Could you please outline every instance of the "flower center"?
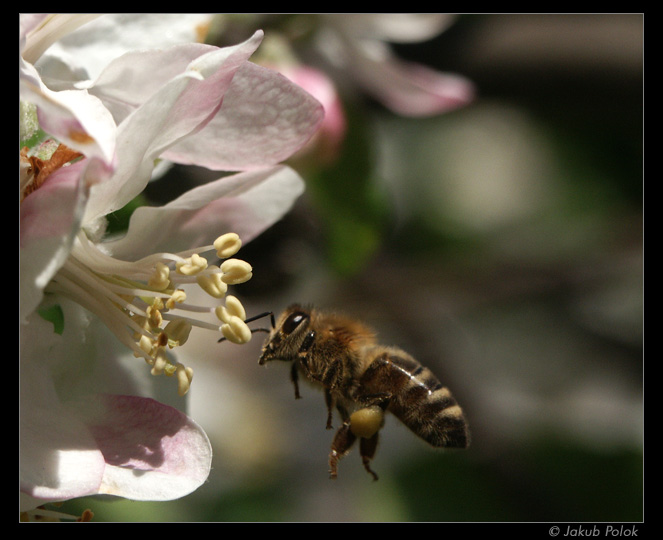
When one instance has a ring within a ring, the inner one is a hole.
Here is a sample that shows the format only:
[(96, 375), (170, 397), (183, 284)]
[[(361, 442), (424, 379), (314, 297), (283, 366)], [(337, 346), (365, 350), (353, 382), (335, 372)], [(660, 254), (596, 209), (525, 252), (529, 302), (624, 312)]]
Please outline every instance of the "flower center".
[[(130, 348), (136, 357), (142, 357), (151, 367), (152, 375), (163, 374), (176, 377), (179, 395), (185, 395), (191, 385), (193, 370), (174, 360), (167, 354), (168, 350), (185, 344), (193, 325), (220, 333), (227, 339), (236, 343), (247, 343), (251, 338), (251, 331), (245, 323), (245, 311), (240, 301), (235, 297), (227, 294), (228, 286), (248, 281), (252, 276), (252, 268), (247, 262), (232, 257), (241, 248), (241, 241), (235, 233), (223, 234), (211, 245), (175, 254), (167, 253), (154, 254), (135, 262), (123, 261), (104, 253), (81, 231), (75, 240), (70, 256), (46, 288), (46, 292), (60, 293), (70, 298), (99, 317), (123, 344)], [(199, 288), (218, 305), (188, 303), (183, 285), (191, 285)], [(219, 266), (211, 265), (199, 254), (213, 250), (224, 262)], [(221, 324), (210, 322), (202, 316), (214, 313)], [(217, 301), (225, 299), (225, 305)]]

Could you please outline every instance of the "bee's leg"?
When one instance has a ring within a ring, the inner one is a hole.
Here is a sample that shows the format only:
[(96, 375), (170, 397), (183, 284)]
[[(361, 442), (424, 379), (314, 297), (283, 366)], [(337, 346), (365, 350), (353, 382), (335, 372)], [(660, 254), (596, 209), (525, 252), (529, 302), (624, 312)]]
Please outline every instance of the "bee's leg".
[(327, 419), (326, 429), (333, 429), (332, 422), (333, 410), (335, 403), (335, 401), (331, 393), (328, 389), (325, 389), (324, 394), (328, 412)]
[(298, 361), (293, 361), (291, 368), (291, 380), (294, 386), (295, 392), (295, 398), (300, 400), (301, 396), (299, 392), (298, 379)]
[(345, 421), (335, 434), (329, 456), (329, 472), (331, 480), (337, 478), (337, 466), (340, 459), (348, 452), (355, 441), (356, 437), (351, 431), (349, 421)]
[(393, 397), (393, 394), (387, 392), (368, 394), (363, 394), (358, 391), (355, 395), (355, 399), (365, 407), (378, 406), (384, 410), (388, 408), (390, 401)]
[(378, 442), (379, 432), (376, 432), (371, 438), (360, 438), (360, 454), (366, 471), (372, 475), (375, 481), (378, 481), (378, 476), (370, 467), (370, 462), (373, 458), (375, 454)]
[(297, 354), (297, 358), (293, 363), (291, 370), (291, 379), (295, 387), (295, 398), (298, 399), (301, 397), (299, 392), (298, 381), (298, 368), (300, 365), (306, 375), (310, 376), (308, 365), (310, 350), (315, 340), (315, 331), (310, 331), (305, 337)]
[[(343, 374), (343, 367), (341, 361), (332, 361), (329, 365), (320, 381), (325, 388), (326, 403), (328, 408), (327, 430), (332, 428), (332, 410), (336, 403), (332, 396), (334, 391), (338, 386)], [(348, 413), (338, 408), (345, 422)]]
[(338, 410), (342, 420), (344, 423), (350, 420), (350, 415), (345, 407), (340, 404), (337, 403), (336, 406), (337, 410)]

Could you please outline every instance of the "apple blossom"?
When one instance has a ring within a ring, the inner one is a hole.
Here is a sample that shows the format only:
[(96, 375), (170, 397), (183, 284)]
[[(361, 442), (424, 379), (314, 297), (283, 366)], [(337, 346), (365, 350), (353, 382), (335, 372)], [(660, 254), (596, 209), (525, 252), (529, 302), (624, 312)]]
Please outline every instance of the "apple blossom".
[(316, 34), (318, 49), (332, 68), (340, 70), (363, 90), (377, 99), (394, 112), (406, 116), (425, 116), (446, 112), (468, 104), (474, 97), (474, 86), (470, 81), (459, 75), (438, 72), (421, 64), (405, 61), (395, 55), (388, 43), (410, 43), (428, 40), (440, 33), (451, 23), (453, 17), (447, 14), (406, 14), (376, 13), (372, 14), (354, 14), (350, 17), (333, 14), (322, 15), (321, 27)]
[(321, 71), (332, 79), (339, 94), (361, 92), (373, 97), (390, 110), (400, 115), (412, 117), (428, 116), (447, 112), (466, 105), (474, 99), (475, 89), (473, 83), (461, 75), (441, 72), (416, 62), (405, 61), (395, 53), (391, 43), (415, 43), (430, 40), (444, 31), (453, 23), (455, 16), (451, 14), (435, 13), (354, 13), (350, 14), (297, 14), (284, 16), (276, 14), (246, 16), (225, 15), (224, 22), (239, 35), (245, 34), (252, 25), (265, 25), (275, 30), (269, 37), (272, 43), (275, 35), (281, 35), (283, 43), (279, 45), (280, 62), (272, 55), (267, 54), (267, 65), (285, 66), (285, 70), (292, 72), (295, 67), (293, 60)]
[[(242, 245), (280, 218), (304, 189), (297, 172), (278, 163), (303, 146), (316, 130), (323, 116), (320, 104), (284, 77), (247, 61), (263, 39), (260, 30), (240, 45), (219, 48), (197, 43), (167, 43), (164, 48), (129, 51), (101, 66), (93, 80), (82, 67), (55, 60), (55, 40), (65, 43), (75, 32), (104, 19), (72, 15), (30, 15), (21, 17), (20, 97), (25, 104), (21, 134), (29, 143), (20, 154), (21, 481), (22, 501), (30, 509), (40, 502), (104, 493), (136, 499), (166, 500), (187, 494), (206, 480), (212, 451), (204, 431), (179, 411), (152, 399), (132, 383), (131, 367), (120, 365), (113, 346), (92, 350), (89, 335), (99, 320), (115, 339), (148, 364), (150, 374), (173, 376), (180, 396), (189, 391), (193, 369), (178, 362), (171, 349), (185, 345), (191, 326), (206, 328), (238, 343), (251, 339), (240, 302), (227, 289), (251, 278), (251, 265), (234, 257)], [(162, 207), (138, 207), (124, 236), (112, 239), (105, 234), (107, 215), (129, 203), (151, 181), (156, 161), (165, 159), (184, 164), (195, 163), (218, 171), (239, 171), (195, 188)], [(59, 335), (38, 313), (43, 306), (59, 305), (66, 324)], [(193, 286), (206, 292), (207, 302), (190, 304), (185, 291)], [(207, 252), (224, 261), (220, 266), (208, 259)], [(100, 368), (113, 376), (92, 377)], [(59, 376), (76, 366), (75, 377)], [(208, 315), (218, 313), (217, 323), (211, 323)]]

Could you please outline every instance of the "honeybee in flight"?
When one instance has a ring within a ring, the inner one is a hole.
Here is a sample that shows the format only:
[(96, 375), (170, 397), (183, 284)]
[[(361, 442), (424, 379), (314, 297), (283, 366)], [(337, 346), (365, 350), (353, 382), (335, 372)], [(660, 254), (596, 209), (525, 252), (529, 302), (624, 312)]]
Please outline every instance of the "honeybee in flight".
[(370, 466), (377, 447), (379, 432), (383, 426), (385, 412), (391, 412), (413, 432), (434, 447), (466, 448), (469, 443), (469, 431), (462, 410), (448, 389), (442, 385), (433, 373), (400, 348), (379, 345), (372, 330), (356, 319), (293, 304), (274, 321), (273, 313), (265, 313), (247, 321), (271, 315), (272, 330), (258, 329), (252, 331), (266, 331), (270, 333), (263, 347), (259, 362), (260, 366), (275, 360), (292, 362), (291, 375), (296, 398), (300, 398), (298, 381), (300, 372), (312, 383), (321, 385), (324, 391), (327, 408), (327, 429), (332, 429), (332, 417), (334, 407), (340, 413), (342, 424), (335, 433), (329, 456), (329, 472), (331, 478), (336, 478), (339, 460), (349, 452), (358, 437), (364, 468), (377, 480), (377, 476)]

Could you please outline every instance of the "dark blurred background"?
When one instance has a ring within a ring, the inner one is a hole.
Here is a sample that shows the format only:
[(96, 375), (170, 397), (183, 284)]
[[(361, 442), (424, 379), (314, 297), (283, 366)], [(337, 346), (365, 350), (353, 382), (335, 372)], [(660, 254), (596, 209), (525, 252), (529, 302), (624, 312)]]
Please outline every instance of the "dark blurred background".
[(474, 436), (471, 448), (461, 452), (432, 450), (390, 417), (373, 465), (381, 479), (375, 484), (363, 469), (356, 449), (341, 462), (337, 481), (327, 479), (327, 456), (333, 433), (324, 429), (326, 410), (321, 392), (305, 386), (302, 400), (295, 401), (286, 366), (257, 366), (262, 334), (245, 347), (200, 340), (201, 360), (191, 394), (192, 416), (206, 429), (214, 445), (215, 463), (208, 483), (188, 498), (167, 503), (76, 501), (66, 507), (92, 507), (97, 521), (641, 521), (643, 517), (643, 15), (539, 15), (464, 15), (439, 37), (424, 43), (395, 46), (399, 56), (471, 78), (478, 90), (477, 101), (463, 109), (429, 119), (399, 118), (366, 97), (346, 105), (350, 128), (344, 152), (336, 163), (317, 169), (304, 168), (308, 191), (287, 217), (239, 253), (254, 266), (254, 279), (235, 290), (252, 313), (282, 309), (294, 300), (345, 311), (376, 327), (384, 344), (398, 344), (439, 375), (465, 409)]

